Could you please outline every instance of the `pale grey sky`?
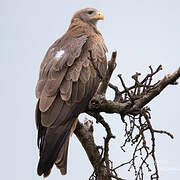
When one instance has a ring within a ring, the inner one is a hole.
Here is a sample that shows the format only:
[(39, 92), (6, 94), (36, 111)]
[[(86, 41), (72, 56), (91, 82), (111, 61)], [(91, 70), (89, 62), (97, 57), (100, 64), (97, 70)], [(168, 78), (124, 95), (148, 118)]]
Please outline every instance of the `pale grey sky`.
[[(0, 3), (0, 65), (1, 69), (0, 73), (1, 81), (0, 95), (1, 129), (0, 133), (1, 141), (1, 170), (0, 179), (27, 180), (39, 180), (44, 178), (36, 176), (36, 168), (38, 160), (38, 150), (36, 146), (36, 137), (37, 133), (34, 121), (34, 111), (36, 100), (34, 91), (38, 77), (39, 67), (48, 47), (67, 30), (71, 18), (75, 11), (87, 7), (93, 7), (103, 12), (105, 16), (105, 20), (98, 23), (98, 28), (103, 35), (106, 43), (109, 50), (108, 57), (110, 57), (112, 51), (117, 50), (118, 54), (117, 61), (118, 66), (115, 71), (112, 80), (113, 84), (117, 82), (116, 74), (121, 73), (128, 84), (132, 82), (130, 78), (132, 74), (138, 71), (143, 74), (148, 71), (148, 65), (156, 67), (162, 63), (164, 70), (157, 75), (157, 79), (162, 78), (166, 73), (171, 73), (177, 69), (180, 64), (180, 0), (116, 0), (112, 1), (96, 0), (84, 0), (78, 1), (68, 0), (64, 1), (58, 0), (1, 0)], [(160, 180), (167, 180), (171, 179), (178, 180), (180, 176), (179, 154), (180, 144), (180, 135), (179, 131), (180, 121), (179, 115), (180, 101), (180, 85), (169, 87), (158, 97), (150, 104), (152, 112), (152, 123), (155, 128), (159, 129), (168, 130), (174, 134), (175, 139), (173, 140), (166, 136), (160, 135), (156, 137), (157, 142), (156, 151), (159, 166)], [(62, 177), (57, 169), (54, 167), (48, 180), (66, 180), (73, 179), (86, 180), (92, 172), (92, 168), (88, 160), (84, 151), (75, 136), (73, 136), (70, 143), (68, 163), (68, 175)], [(118, 115), (105, 115), (107, 121), (111, 124), (113, 132), (117, 137), (112, 143), (111, 159), (117, 163), (122, 160), (128, 160), (128, 154), (123, 153), (120, 148), (123, 136), (122, 131), (123, 127)], [(103, 134), (103, 130), (99, 125), (94, 123), (95, 129), (95, 134), (98, 136), (96, 140), (98, 144), (102, 141), (99, 135)], [(133, 179), (130, 173), (123, 169), (121, 172), (123, 178)], [(110, 90), (107, 97), (111, 97)]]

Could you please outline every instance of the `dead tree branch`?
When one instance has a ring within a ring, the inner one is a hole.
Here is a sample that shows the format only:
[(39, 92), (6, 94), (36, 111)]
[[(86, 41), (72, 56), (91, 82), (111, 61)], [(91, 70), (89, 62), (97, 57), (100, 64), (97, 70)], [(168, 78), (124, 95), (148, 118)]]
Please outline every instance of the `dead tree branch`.
[(116, 66), (116, 59), (117, 53), (116, 51), (112, 53), (112, 55), (111, 59), (108, 63), (108, 69), (107, 69), (105, 77), (103, 78), (101, 83), (97, 91), (97, 95), (98, 94), (104, 95), (106, 92), (110, 79), (114, 70)]
[[(122, 180), (115, 171), (125, 165), (129, 165), (129, 170), (133, 169), (135, 174), (135, 180), (143, 180), (144, 176), (144, 167), (150, 172), (154, 172), (150, 176), (152, 180), (154, 179), (158, 180), (159, 176), (156, 156), (155, 155), (155, 134), (166, 134), (173, 139), (173, 135), (167, 131), (154, 129), (151, 123), (151, 119), (150, 108), (145, 106), (165, 89), (169, 85), (176, 85), (177, 81), (180, 77), (180, 67), (172, 74), (167, 75), (161, 80), (153, 84), (153, 76), (163, 69), (161, 65), (155, 70), (149, 65), (150, 73), (146, 75), (142, 81), (138, 80), (141, 74), (137, 72), (131, 77), (134, 81), (134, 85), (127, 87), (121, 75), (118, 75), (120, 82), (124, 89), (123, 92), (119, 90), (118, 86), (111, 84), (110, 81), (111, 76), (116, 66), (116, 62), (115, 62), (117, 53), (113, 52), (111, 59), (108, 63), (108, 68), (105, 76), (103, 79), (96, 69), (97, 74), (102, 81), (95, 96), (91, 100), (86, 113), (94, 117), (98, 123), (100, 123), (104, 128), (106, 132), (106, 137), (104, 137), (104, 143), (103, 147), (95, 145), (93, 134), (93, 126), (91, 121), (87, 121), (83, 124), (79, 122), (75, 131), (75, 133), (85, 150), (94, 169), (94, 171), (89, 180), (111, 180), (113, 179)], [(124, 152), (127, 144), (130, 143), (134, 148), (133, 154), (129, 161), (115, 167), (113, 167), (113, 162), (109, 158), (110, 140), (114, 138), (110, 126), (100, 114), (101, 112), (110, 113), (116, 113), (120, 115), (125, 128), (125, 141), (121, 147)], [(105, 94), (108, 87), (114, 90), (115, 95), (113, 100), (106, 100)], [(154, 164), (153, 171), (148, 161), (151, 158)], [(135, 163), (138, 158), (140, 162), (139, 166)], [(150, 135), (150, 140), (146, 135), (147, 131)], [(92, 55), (90, 54), (91, 61), (93, 62)]]
[[(135, 98), (133, 106), (130, 100), (128, 100), (125, 102), (120, 102), (109, 100), (107, 100), (104, 96), (97, 94), (94, 96), (90, 102), (88, 109), (90, 111), (102, 112), (111, 113), (116, 113), (124, 115), (129, 114), (134, 114), (147, 104), (154, 98), (158, 95), (169, 85), (174, 85), (178, 83), (176, 82), (180, 76), (180, 68), (177, 68), (179, 69), (172, 74), (167, 75), (161, 80), (153, 87), (150, 87), (150, 88), (147, 92), (142, 94), (138, 96), (133, 96), (134, 100)], [(131, 90), (133, 88), (128, 88), (128, 90)], [(125, 93), (125, 92), (126, 91), (122, 92)]]

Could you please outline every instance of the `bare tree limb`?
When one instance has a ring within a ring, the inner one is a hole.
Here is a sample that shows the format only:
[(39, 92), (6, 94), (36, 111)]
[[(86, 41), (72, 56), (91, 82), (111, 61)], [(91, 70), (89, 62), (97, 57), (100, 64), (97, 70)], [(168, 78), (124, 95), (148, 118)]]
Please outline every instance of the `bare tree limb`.
[(95, 173), (99, 179), (99, 180), (103, 180), (103, 178), (106, 174), (106, 169), (103, 165), (103, 163), (100, 167), (99, 165), (102, 159), (102, 153), (101, 155), (98, 149), (100, 148), (95, 144), (93, 134), (92, 127), (88, 128), (83, 124), (78, 121), (76, 129), (74, 132), (77, 137), (81, 143), (86, 152), (91, 163), (94, 168), (95, 172)]
[[(150, 108), (145, 106), (153, 99), (158, 95), (169, 85), (176, 85), (177, 81), (180, 77), (180, 67), (174, 73), (170, 75), (166, 75), (163, 79), (153, 84), (152, 83), (153, 76), (158, 73), (162, 68), (161, 64), (154, 72), (153, 67), (149, 66), (150, 72), (142, 81), (139, 81), (139, 77), (141, 74), (137, 72), (131, 77), (134, 79), (135, 83), (132, 87), (127, 87), (124, 82), (121, 75), (118, 75), (121, 83), (124, 88), (124, 91), (119, 91), (118, 87), (114, 85), (109, 82), (112, 74), (116, 66), (116, 62), (115, 62), (117, 53), (113, 51), (111, 59), (108, 63), (108, 68), (105, 77), (102, 77), (95, 65), (94, 67), (98, 76), (102, 80), (100, 85), (95, 96), (91, 100), (87, 109), (86, 113), (94, 117), (98, 123), (102, 124), (106, 132), (106, 136), (104, 139), (104, 145), (103, 147), (95, 145), (93, 134), (93, 127), (91, 121), (87, 121), (83, 124), (78, 121), (77, 127), (75, 133), (85, 150), (91, 163), (94, 168), (94, 171), (89, 180), (111, 180), (113, 179), (122, 180), (122, 178), (118, 177), (116, 170), (125, 165), (130, 165), (129, 170), (134, 169), (135, 175), (135, 180), (143, 180), (144, 176), (143, 168), (146, 167), (150, 173), (151, 170), (147, 160), (151, 157), (154, 163), (154, 173), (150, 175), (152, 180), (154, 179), (158, 180), (159, 176), (157, 162), (155, 154), (155, 133), (165, 134), (173, 138), (172, 134), (166, 131), (162, 130), (157, 130), (153, 129), (151, 122)], [(100, 114), (100, 112), (111, 113), (115, 113), (120, 114), (122, 121), (125, 126), (125, 136), (126, 138), (124, 143), (121, 147), (123, 151), (127, 143), (131, 143), (132, 146), (135, 145), (132, 158), (128, 161), (120, 165), (113, 167), (113, 162), (109, 158), (109, 144), (110, 140), (115, 137), (112, 134), (110, 126), (104, 119)], [(114, 100), (106, 100), (105, 95), (108, 86), (114, 90), (115, 94)], [(141, 162), (138, 168), (135, 161), (139, 153)], [(147, 141), (146, 132), (147, 131), (150, 133), (151, 139)], [(90, 61), (94, 62), (90, 51)], [(148, 143), (152, 143), (149, 148)], [(129, 117), (128, 122), (126, 117), (124, 116)]]
[(97, 91), (97, 95), (98, 94), (104, 95), (106, 92), (111, 76), (116, 66), (116, 61), (115, 63), (116, 59), (117, 53), (116, 51), (112, 53), (112, 55), (111, 59), (108, 63), (108, 68), (106, 72), (106, 74), (101, 83)]
[(97, 94), (94, 96), (90, 102), (88, 109), (88, 111), (104, 112), (109, 113), (116, 113), (124, 115), (127, 114), (135, 113), (135, 112), (140, 110), (141, 108), (147, 104), (154, 98), (163, 91), (166, 86), (171, 85), (177, 84), (177, 82), (176, 82), (180, 76), (180, 68), (171, 75), (167, 75), (152, 89), (146, 94), (139, 98), (140, 99), (135, 100), (133, 106), (132, 105), (131, 101), (124, 102), (124, 103), (112, 101), (113, 100), (107, 100), (104, 96)]

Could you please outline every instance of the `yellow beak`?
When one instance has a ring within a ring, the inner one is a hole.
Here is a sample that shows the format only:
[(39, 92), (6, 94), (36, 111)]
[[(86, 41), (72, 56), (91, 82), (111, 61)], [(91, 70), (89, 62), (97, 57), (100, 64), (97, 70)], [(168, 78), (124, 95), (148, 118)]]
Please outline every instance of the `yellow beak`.
[(99, 20), (104, 20), (104, 16), (101, 12), (97, 12), (97, 14), (91, 18)]

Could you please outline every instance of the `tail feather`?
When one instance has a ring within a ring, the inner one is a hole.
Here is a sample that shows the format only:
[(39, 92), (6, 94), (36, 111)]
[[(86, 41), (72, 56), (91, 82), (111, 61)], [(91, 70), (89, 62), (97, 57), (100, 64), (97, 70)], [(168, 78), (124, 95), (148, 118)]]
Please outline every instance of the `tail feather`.
[(38, 130), (37, 145), (40, 150), (40, 152), (41, 152), (43, 144), (43, 143), (45, 136), (47, 128), (43, 126), (42, 127), (41, 118), (41, 113), (39, 109), (39, 100), (36, 106), (35, 114), (36, 126)]
[[(67, 138), (68, 140), (69, 138), (69, 130), (71, 128), (67, 128), (67, 131), (65, 131), (65, 133), (61, 134), (62, 127), (61, 127), (57, 129), (57, 130), (53, 128), (54, 129), (47, 129), (45, 139), (44, 139), (42, 151), (40, 153), (40, 158), (37, 170), (38, 175), (40, 175), (44, 174), (44, 176), (48, 176), (52, 167), (58, 156), (58, 155), (62, 148)], [(58, 133), (58, 130), (60, 130), (60, 133)], [(57, 132), (54, 132), (55, 131)]]
[(60, 169), (61, 174), (64, 175), (67, 173), (67, 161), (68, 151), (69, 141), (69, 137), (67, 137), (65, 142), (61, 149), (61, 150), (58, 155), (57, 159), (55, 163), (57, 168)]

